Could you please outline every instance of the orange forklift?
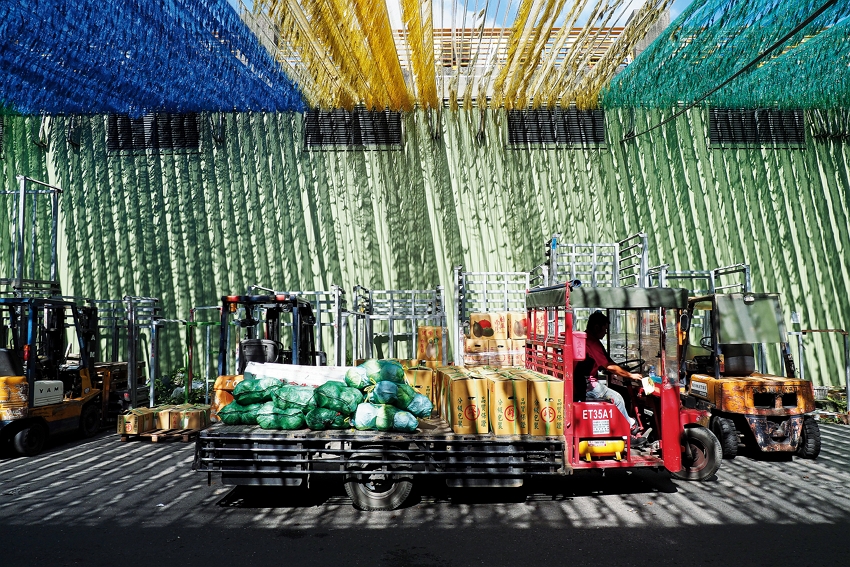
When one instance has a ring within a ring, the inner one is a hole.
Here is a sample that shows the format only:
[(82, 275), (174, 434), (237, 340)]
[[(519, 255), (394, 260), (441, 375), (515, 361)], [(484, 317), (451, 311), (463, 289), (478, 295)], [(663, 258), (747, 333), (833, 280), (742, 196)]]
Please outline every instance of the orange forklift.
[[(0, 298), (0, 443), (10, 443), (19, 455), (32, 456), (41, 451), (49, 435), (78, 431), (83, 437), (90, 437), (97, 433), (101, 424), (102, 391), (93, 386), (95, 341), (97, 334), (97, 317), (95, 308), (60, 299), (32, 298)], [(74, 341), (69, 343), (68, 335), (73, 335)], [(74, 343), (78, 352), (72, 354)]]

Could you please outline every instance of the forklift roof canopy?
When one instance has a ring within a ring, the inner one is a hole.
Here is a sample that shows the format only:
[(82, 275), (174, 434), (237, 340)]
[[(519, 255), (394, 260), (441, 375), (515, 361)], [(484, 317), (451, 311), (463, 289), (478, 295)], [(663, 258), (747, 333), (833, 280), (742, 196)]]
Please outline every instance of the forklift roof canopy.
[[(570, 306), (574, 308), (627, 309), (687, 308), (688, 294), (687, 289), (661, 288), (578, 288), (570, 291)], [(526, 298), (526, 308), (539, 308), (564, 306), (566, 301), (566, 284), (528, 291)]]

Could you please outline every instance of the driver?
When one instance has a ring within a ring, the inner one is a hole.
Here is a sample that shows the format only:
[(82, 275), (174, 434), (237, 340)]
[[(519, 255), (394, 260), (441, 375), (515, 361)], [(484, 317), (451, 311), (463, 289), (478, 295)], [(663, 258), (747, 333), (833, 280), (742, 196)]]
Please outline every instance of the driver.
[(586, 396), (588, 400), (608, 400), (614, 403), (617, 408), (627, 419), (631, 427), (632, 434), (636, 436), (639, 432), (636, 420), (628, 415), (622, 394), (597, 381), (597, 372), (601, 369), (621, 377), (639, 380), (643, 377), (636, 373), (630, 373), (616, 364), (609, 356), (601, 341), (609, 331), (609, 318), (601, 311), (595, 311), (588, 319), (586, 329), (587, 338), (586, 343), (586, 355), (590, 365), (587, 377), (587, 391)]

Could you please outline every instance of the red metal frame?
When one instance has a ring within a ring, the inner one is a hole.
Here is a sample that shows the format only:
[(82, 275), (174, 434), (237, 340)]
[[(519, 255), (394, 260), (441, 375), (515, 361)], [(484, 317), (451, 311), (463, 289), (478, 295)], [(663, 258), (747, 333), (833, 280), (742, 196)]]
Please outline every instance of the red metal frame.
[[(613, 404), (605, 402), (574, 402), (573, 314), (569, 299), (569, 284), (564, 284), (566, 292), (564, 306), (541, 308), (531, 308), (527, 310), (529, 329), (526, 345), (526, 368), (564, 381), (564, 415), (565, 457), (573, 469), (596, 468), (664, 467), (671, 471), (681, 471), (684, 426), (702, 420), (704, 412), (682, 408), (677, 384), (671, 384), (667, 377), (665, 356), (661, 356), (661, 381), (650, 395), (641, 389), (626, 384), (631, 396), (626, 402), (636, 408), (640, 405), (658, 414), (660, 456), (632, 454), (629, 423)], [(619, 461), (612, 458), (581, 460), (578, 447), (581, 440), (624, 440), (626, 447), (625, 457)], [(666, 337), (666, 309), (661, 309), (661, 344), (664, 345)]]

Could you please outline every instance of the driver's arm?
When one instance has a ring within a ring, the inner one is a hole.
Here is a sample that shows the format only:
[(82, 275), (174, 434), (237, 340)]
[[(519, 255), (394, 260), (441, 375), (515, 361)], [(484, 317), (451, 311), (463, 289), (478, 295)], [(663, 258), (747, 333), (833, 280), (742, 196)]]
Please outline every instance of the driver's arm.
[(642, 375), (637, 373), (631, 373), (627, 371), (619, 366), (611, 362), (610, 364), (604, 367), (606, 371), (621, 377), (626, 378), (630, 378), (636, 380), (640, 380), (642, 377)]

